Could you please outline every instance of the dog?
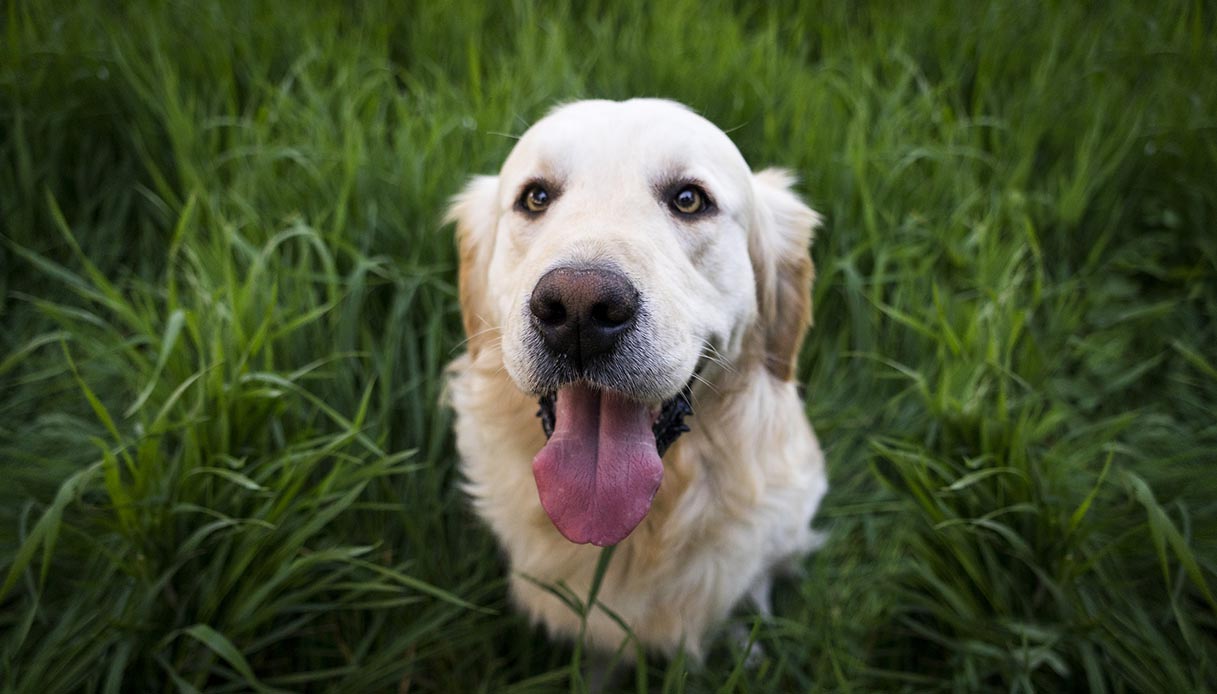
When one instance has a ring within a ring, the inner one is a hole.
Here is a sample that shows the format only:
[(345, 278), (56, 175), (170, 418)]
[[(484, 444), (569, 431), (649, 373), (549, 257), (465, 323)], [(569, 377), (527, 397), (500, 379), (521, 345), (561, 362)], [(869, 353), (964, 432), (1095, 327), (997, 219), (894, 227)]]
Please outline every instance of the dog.
[[(525, 132), (496, 176), (475, 176), (452, 201), (446, 223), (455, 223), (459, 254), (459, 298), (468, 349), (448, 367), (447, 398), (455, 413), (455, 435), (467, 492), (478, 515), (489, 525), (509, 560), (512, 601), (556, 638), (584, 637), (589, 648), (611, 654), (626, 638), (620, 619), (647, 650), (671, 657), (681, 650), (700, 660), (715, 629), (746, 598), (767, 615), (773, 577), (794, 567), (821, 542), (810, 522), (828, 487), (822, 454), (794, 380), (798, 352), (810, 323), (813, 268), (809, 247), (820, 217), (790, 190), (794, 177), (775, 168), (753, 173), (727, 134), (683, 105), (655, 98), (619, 102), (591, 100), (561, 105)], [(616, 545), (593, 609), (586, 620), (544, 586), (563, 585), (586, 598), (601, 550)]]

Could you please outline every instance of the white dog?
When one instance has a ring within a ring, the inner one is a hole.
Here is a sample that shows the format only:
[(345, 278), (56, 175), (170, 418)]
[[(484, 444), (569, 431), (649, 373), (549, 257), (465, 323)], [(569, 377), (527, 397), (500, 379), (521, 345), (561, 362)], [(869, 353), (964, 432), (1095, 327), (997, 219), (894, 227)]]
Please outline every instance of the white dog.
[[(767, 613), (772, 576), (805, 556), (819, 542), (809, 523), (827, 488), (822, 454), (792, 379), (799, 347), (810, 321), (811, 235), (820, 218), (789, 190), (791, 176), (775, 169), (754, 174), (725, 133), (678, 103), (638, 98), (627, 102), (583, 101), (560, 107), (525, 132), (496, 177), (475, 177), (450, 208), (460, 247), (460, 298), (469, 349), (450, 366), (449, 398), (455, 410), (457, 442), (474, 507), (497, 536), (512, 564), (511, 593), (520, 606), (557, 636), (577, 636), (581, 617), (535, 582), (564, 584), (586, 598), (601, 546), (618, 545), (597, 601), (622, 618), (645, 647), (671, 655), (680, 648), (700, 658), (708, 632), (745, 596)], [(603, 652), (618, 648), (626, 634), (604, 610), (594, 610), (587, 623), (587, 643)]]

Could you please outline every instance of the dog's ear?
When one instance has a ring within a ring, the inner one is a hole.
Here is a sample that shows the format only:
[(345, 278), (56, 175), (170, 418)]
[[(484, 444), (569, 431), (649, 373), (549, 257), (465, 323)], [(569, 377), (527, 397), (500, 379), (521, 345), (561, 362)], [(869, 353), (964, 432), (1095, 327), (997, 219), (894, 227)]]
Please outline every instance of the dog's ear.
[(459, 255), (458, 285), (463, 323), (467, 339), (467, 348), (471, 357), (475, 357), (485, 344), (497, 338), (498, 323), (485, 284), (491, 257), (493, 253), (498, 216), (497, 207), (498, 177), (492, 176), (479, 176), (472, 179), (461, 193), (453, 198), (444, 220), (444, 224), (455, 223)]
[(815, 271), (809, 251), (814, 229), (820, 225), (821, 217), (806, 205), (790, 188), (796, 179), (789, 172), (778, 169), (767, 169), (753, 175), (756, 214), (749, 240), (749, 249), (756, 279), (759, 309), (758, 326), (760, 345), (766, 367), (777, 378), (787, 381), (794, 377), (800, 347), (811, 320), (811, 287)]

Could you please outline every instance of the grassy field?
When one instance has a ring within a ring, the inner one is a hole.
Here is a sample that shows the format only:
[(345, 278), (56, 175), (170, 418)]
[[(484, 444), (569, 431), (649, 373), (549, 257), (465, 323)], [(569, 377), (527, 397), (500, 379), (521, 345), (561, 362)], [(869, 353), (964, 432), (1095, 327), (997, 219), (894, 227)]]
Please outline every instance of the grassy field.
[(1217, 12), (1207, 3), (774, 3), (763, 9), (706, 0), (583, 3), (371, 2), (348, 6), (9, 0), (0, 23), (0, 691), (47, 693), (73, 691), (570, 691), (575, 652), (528, 626), (506, 603), (503, 560), (459, 493), (448, 412), (439, 406), (443, 365), (460, 351), (453, 237), (440, 223), (445, 202), (470, 174), (495, 171), (517, 135), (555, 103), (579, 97), (665, 96), (686, 102), (729, 131), (751, 164), (790, 166), (827, 222), (816, 242), (815, 327), (801, 357), (808, 411), (826, 447), (832, 488), (818, 523), (831, 537), (800, 578), (779, 585), (775, 621), (738, 615), (768, 654), (754, 670), (724, 641), (703, 665), (649, 659), (626, 681), (629, 691), (1020, 691), (1176, 692), (1217, 690)]

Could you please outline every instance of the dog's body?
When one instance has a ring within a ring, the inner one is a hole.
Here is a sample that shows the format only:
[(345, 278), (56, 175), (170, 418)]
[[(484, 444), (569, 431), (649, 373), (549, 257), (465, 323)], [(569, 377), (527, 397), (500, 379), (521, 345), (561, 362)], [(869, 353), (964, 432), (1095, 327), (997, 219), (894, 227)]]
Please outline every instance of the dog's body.
[[(457, 442), (476, 511), (493, 529), (510, 559), (512, 596), (531, 616), (562, 637), (579, 634), (580, 616), (535, 582), (564, 585), (586, 598), (600, 549), (583, 544), (618, 545), (597, 600), (626, 622), (646, 647), (670, 654), (681, 648), (699, 657), (706, 634), (745, 596), (765, 611), (773, 573), (789, 567), (817, 545), (809, 523), (827, 487), (823, 459), (791, 376), (799, 345), (809, 322), (812, 267), (807, 249), (817, 216), (788, 191), (789, 178), (780, 172), (751, 173), (728, 138), (706, 121), (670, 101), (636, 100), (625, 102), (581, 102), (558, 109), (523, 136), (498, 177), (476, 178), (452, 207), (461, 247), (461, 299), (469, 350), (450, 366), (449, 398), (457, 414)], [(651, 438), (651, 428), (682, 391), (692, 400), (691, 428), (665, 452)], [(586, 636), (593, 647), (612, 652), (625, 634), (602, 609), (588, 619)], [(539, 395), (556, 401), (556, 427), (549, 443), (536, 415)]]

